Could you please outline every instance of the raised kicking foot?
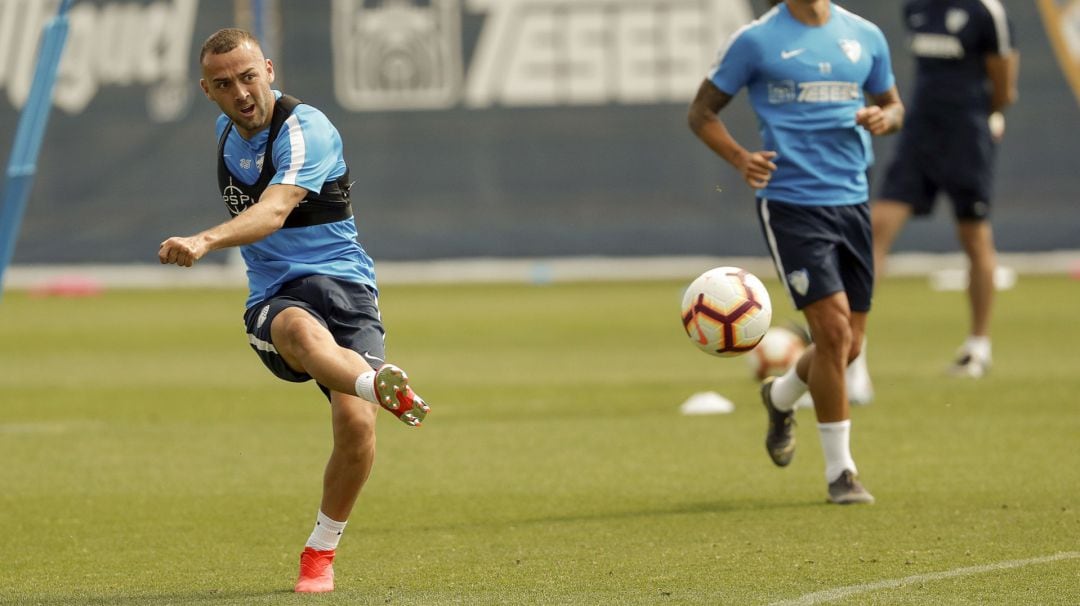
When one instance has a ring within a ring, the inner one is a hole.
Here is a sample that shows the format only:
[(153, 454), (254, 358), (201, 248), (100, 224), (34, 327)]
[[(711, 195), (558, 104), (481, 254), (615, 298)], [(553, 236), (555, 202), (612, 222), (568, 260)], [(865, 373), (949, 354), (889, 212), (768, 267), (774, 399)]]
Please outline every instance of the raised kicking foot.
[(299, 577), (294, 588), (294, 592), (301, 593), (317, 593), (330, 592), (334, 590), (334, 573), (332, 564), (335, 554), (335, 550), (323, 551), (316, 550), (306, 546), (300, 557), (300, 568)]
[(787, 466), (791, 461), (795, 453), (794, 418), (794, 411), (780, 411), (772, 404), (771, 388), (776, 377), (767, 377), (761, 386), (761, 398), (768, 415), (768, 425), (765, 442), (768, 453), (774, 464), (781, 467)]
[(423, 399), (415, 393), (409, 385), (409, 380), (405, 372), (396, 366), (388, 363), (378, 369), (374, 378), (374, 390), (379, 404), (407, 424), (411, 426), (420, 426), (430, 409)]

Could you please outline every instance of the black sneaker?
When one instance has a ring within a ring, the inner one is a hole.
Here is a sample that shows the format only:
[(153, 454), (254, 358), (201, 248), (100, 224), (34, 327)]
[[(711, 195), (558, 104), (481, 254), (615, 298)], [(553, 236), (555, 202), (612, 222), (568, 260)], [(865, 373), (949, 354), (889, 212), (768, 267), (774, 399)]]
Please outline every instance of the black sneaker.
[(769, 455), (775, 465), (782, 467), (787, 466), (792, 460), (795, 449), (795, 440), (793, 429), (795, 425), (794, 410), (785, 412), (777, 409), (773, 406), (770, 389), (776, 377), (767, 377), (761, 385), (761, 397), (768, 414), (768, 425), (765, 444)]
[(853, 472), (849, 470), (844, 470), (839, 478), (828, 485), (828, 501), (835, 504), (873, 504), (875, 500), (873, 496), (862, 486)]

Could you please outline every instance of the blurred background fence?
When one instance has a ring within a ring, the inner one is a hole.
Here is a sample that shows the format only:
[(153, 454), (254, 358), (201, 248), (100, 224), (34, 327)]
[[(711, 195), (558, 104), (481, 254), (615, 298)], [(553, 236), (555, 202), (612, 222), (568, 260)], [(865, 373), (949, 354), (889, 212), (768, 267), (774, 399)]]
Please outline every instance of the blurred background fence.
[[(77, 0), (70, 14), (71, 31), (59, 72), (52, 115), (13, 262), (24, 265), (155, 263), (157, 246), (166, 236), (193, 233), (227, 217), (216, 192), (214, 119), (217, 112), (198, 87), (197, 52), (203, 40), (216, 29), (238, 23), (265, 33), (267, 53), (278, 69), (278, 87), (322, 109), (340, 129), (354, 180), (354, 204), (362, 241), (378, 261), (473, 258), (765, 256), (751, 195), (734, 171), (706, 150), (686, 128), (686, 108), (724, 38), (766, 8), (764, 0), (285, 0), (242, 2), (183, 0)], [(1080, 110), (1069, 80), (1080, 84), (1080, 1), (1004, 2), (1015, 23), (1022, 56), (1019, 103), (1008, 114), (1008, 133), (999, 155), (995, 219), (999, 247), (1008, 254), (1080, 249)], [(19, 112), (29, 91), (40, 25), (55, 12), (56, 0), (0, 0), (0, 162), (6, 163)], [(913, 69), (900, 21), (900, 1), (838, 2), (880, 25), (890, 41), (901, 94), (909, 93)], [(952, 223), (941, 208), (938, 220), (913, 223), (898, 241), (897, 252), (957, 251)], [(736, 137), (751, 147), (757, 141), (756, 122), (743, 93), (723, 112)], [(877, 140), (878, 170), (892, 156), (892, 139)], [(230, 256), (216, 252), (206, 261), (223, 264)]]

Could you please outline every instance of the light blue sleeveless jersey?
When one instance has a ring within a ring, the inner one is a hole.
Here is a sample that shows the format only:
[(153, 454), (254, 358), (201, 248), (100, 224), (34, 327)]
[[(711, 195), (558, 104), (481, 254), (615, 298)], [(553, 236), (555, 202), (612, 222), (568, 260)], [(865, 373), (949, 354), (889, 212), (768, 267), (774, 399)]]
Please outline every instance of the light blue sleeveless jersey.
[[(245, 307), (250, 307), (271, 296), (285, 283), (297, 278), (314, 274), (330, 276), (375, 287), (374, 264), (357, 240), (355, 220), (351, 219), (311, 226), (280, 229), (263, 240), (239, 247), (248, 270), (249, 294)], [(325, 183), (343, 175), (346, 170), (341, 139), (337, 130), (323, 113), (310, 105), (300, 104), (285, 122), (274, 142), (272, 152), (276, 172), (270, 183), (295, 185), (318, 193)], [(260, 132), (249, 142), (232, 129), (225, 144), (224, 152), (227, 169), (237, 178), (250, 186), (259, 179), (269, 129)], [(230, 120), (223, 113), (216, 121), (218, 140)]]
[(751, 104), (758, 117), (763, 150), (778, 152), (777, 169), (768, 185), (757, 193), (760, 197), (803, 205), (841, 205), (865, 202), (869, 197), (866, 171), (873, 158), (866, 130), (855, 124), (855, 113), (865, 105), (864, 90), (876, 95), (887, 91), (895, 84), (886, 38), (877, 26), (832, 3), (829, 21), (821, 27), (810, 27), (796, 20), (782, 3), (733, 34), (708, 77), (723, 92), (732, 96), (746, 86)]

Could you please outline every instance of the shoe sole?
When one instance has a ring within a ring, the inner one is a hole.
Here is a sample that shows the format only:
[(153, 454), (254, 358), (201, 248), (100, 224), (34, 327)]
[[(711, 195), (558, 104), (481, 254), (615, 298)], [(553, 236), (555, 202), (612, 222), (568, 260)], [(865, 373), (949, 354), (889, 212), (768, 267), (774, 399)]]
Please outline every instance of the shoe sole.
[(409, 386), (409, 378), (403, 370), (391, 364), (384, 364), (376, 373), (374, 384), (378, 404), (410, 426), (420, 426), (430, 410), (429, 406)]
[(875, 500), (873, 496), (868, 493), (849, 493), (835, 497), (831, 495), (827, 498), (829, 503), (841, 505), (862, 504), (874, 504)]

